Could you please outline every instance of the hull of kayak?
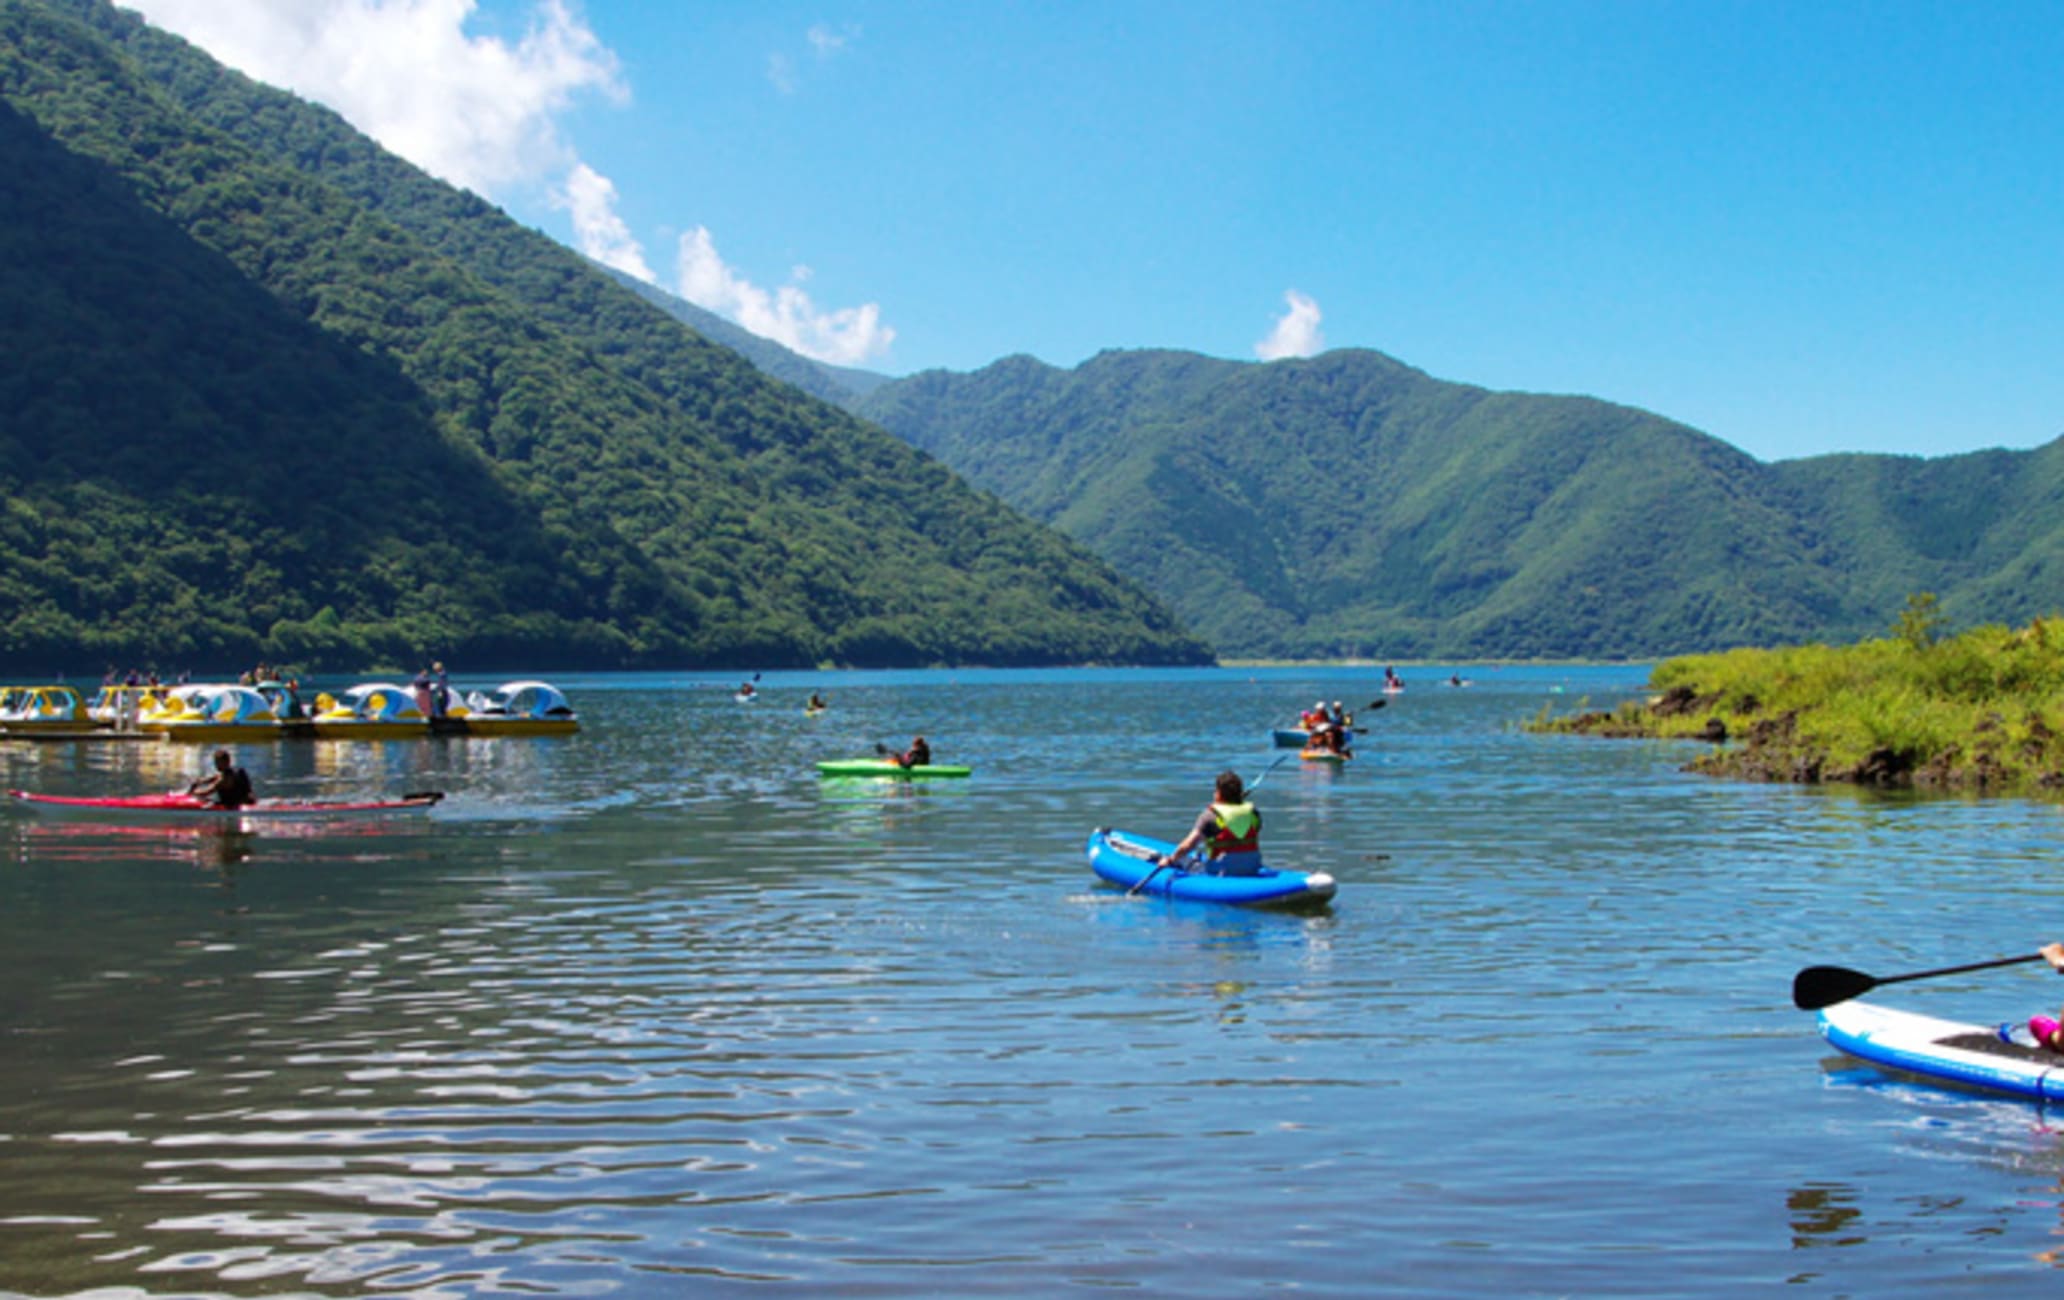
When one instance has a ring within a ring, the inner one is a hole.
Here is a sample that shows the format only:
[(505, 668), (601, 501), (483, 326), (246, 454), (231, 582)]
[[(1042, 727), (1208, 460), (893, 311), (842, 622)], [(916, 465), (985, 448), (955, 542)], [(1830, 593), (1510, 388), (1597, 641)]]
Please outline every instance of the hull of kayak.
[[(1295, 729), (1274, 729), (1271, 733), (1272, 747), (1287, 749), (1304, 749), (1311, 745), (1311, 734), (1305, 730)], [(1352, 749), (1352, 737), (1361, 733), (1366, 729), (1360, 728), (1352, 728), (1349, 733), (1350, 754)]]
[(1091, 833), (1086, 848), (1091, 868), (1106, 883), (1147, 894), (1183, 900), (1254, 906), (1320, 906), (1332, 898), (1337, 886), (1330, 875), (1263, 868), (1259, 874), (1248, 876), (1217, 875), (1173, 867), (1157, 871), (1151, 857), (1170, 853), (1173, 843), (1107, 829), (1099, 829)]
[(1350, 755), (1330, 750), (1314, 748), (1306, 748), (1300, 752), (1300, 758), (1306, 762), (1318, 763), (1343, 764), (1349, 759)]
[(131, 824), (140, 822), (201, 824), (227, 822), (288, 820), (299, 821), (377, 817), (426, 812), (443, 798), (441, 792), (412, 795), (396, 800), (352, 802), (265, 800), (237, 809), (222, 808), (180, 793), (116, 798), (88, 798), (40, 795), (18, 790), (8, 791), (11, 805), (43, 816), (73, 820)]
[(1828, 1043), (1847, 1054), (1873, 1064), (1941, 1082), (1989, 1090), (2040, 1100), (2064, 1100), (2064, 1055), (2027, 1044), (2002, 1041), (1996, 1029), (1853, 1001), (1822, 1009), (1818, 1028)]
[(907, 768), (883, 759), (819, 761), (816, 766), (822, 776), (900, 778), (964, 778), (971, 775), (971, 768), (966, 766), (934, 764), (919, 765)]

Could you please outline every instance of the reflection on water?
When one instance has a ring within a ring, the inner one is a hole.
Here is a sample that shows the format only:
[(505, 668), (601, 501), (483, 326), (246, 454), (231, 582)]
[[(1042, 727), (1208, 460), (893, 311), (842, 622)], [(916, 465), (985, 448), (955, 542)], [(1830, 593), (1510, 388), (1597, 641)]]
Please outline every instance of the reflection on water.
[[(1082, 851), (1092, 825), (1179, 834), (1224, 766), (1253, 774), (1275, 757), (1266, 734), (1314, 697), (1370, 698), (1377, 671), (767, 674), (762, 704), (735, 705), (729, 675), (567, 681), (588, 729), (560, 740), (276, 744), (238, 751), (268, 792), (303, 797), (447, 790), (430, 818), (346, 826), (128, 829), (0, 819), (0, 1288), (28, 1293), (686, 1293), (781, 1286), (803, 1294), (1040, 1294), (1093, 1286), (1166, 1294), (1733, 1294), (1785, 1281), (1840, 1293), (1914, 1291), (2043, 1268), (2056, 1238), (2064, 1157), (2040, 1110), (1815, 1067), (1826, 1051), (1786, 999), (1792, 971), (1814, 961), (1915, 968), (2020, 947), (2046, 905), (2055, 809), (1717, 785), (1675, 771), (1688, 747), (1527, 737), (1515, 728), (1545, 701), (1639, 689), (1638, 670), (1478, 667), (1470, 690), (1413, 690), (1365, 719), (1360, 759), (1341, 771), (1285, 763), (1261, 789), (1271, 858), (1341, 879), (1332, 910), (1300, 917), (1132, 897), (1095, 885)], [(120, 794), (182, 784), (200, 756), (166, 746), (0, 746), (8, 786)], [(812, 764), (922, 733), (976, 775), (957, 782), (822, 780)], [(2045, 984), (2002, 976), (1912, 986), (1911, 1003), (1974, 1019), (2054, 1000)], [(815, 688), (834, 699), (820, 718), (789, 707)]]

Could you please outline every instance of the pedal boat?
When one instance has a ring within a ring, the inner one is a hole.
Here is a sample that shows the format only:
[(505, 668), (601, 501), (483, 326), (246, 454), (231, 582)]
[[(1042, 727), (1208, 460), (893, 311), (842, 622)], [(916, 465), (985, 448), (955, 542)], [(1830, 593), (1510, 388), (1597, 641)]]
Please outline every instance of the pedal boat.
[(144, 728), (162, 733), (169, 741), (201, 744), (272, 741), (284, 736), (283, 728), (269, 702), (255, 689), (243, 686), (217, 686), (203, 688), (182, 698), (178, 712), (160, 712)]
[(341, 698), (319, 695), (312, 726), (317, 738), (366, 740), (411, 739), (430, 735), (430, 722), (417, 707), (412, 693), (404, 687), (385, 683), (367, 683), (351, 687)]
[(25, 735), (44, 733), (89, 733), (100, 729), (104, 725), (93, 716), (86, 701), (75, 688), (67, 685), (45, 685), (28, 687), (11, 687), (0, 693), (0, 734)]
[(559, 736), (575, 734), (579, 729), (578, 717), (561, 690), (543, 681), (527, 680), (506, 683), (489, 693), (470, 692), (463, 705), (452, 710), (451, 716), (462, 722), (465, 734), (476, 736)]

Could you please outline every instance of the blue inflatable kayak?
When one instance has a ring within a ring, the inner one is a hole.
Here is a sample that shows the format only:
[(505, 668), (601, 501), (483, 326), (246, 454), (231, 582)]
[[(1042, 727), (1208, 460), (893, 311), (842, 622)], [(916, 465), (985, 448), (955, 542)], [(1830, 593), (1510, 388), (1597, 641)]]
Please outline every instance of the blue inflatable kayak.
[(2026, 1042), (2003, 1040), (1997, 1028), (1946, 1020), (1851, 1000), (1828, 1007), (1819, 1012), (1819, 1030), (1828, 1043), (1849, 1055), (1871, 1063), (1937, 1081), (1997, 1091), (2038, 1100), (2064, 1100), (2064, 1055)]
[(1262, 868), (1259, 874), (1248, 876), (1219, 875), (1178, 866), (1157, 870), (1153, 859), (1174, 851), (1173, 843), (1099, 827), (1088, 838), (1087, 852), (1091, 868), (1100, 879), (1129, 890), (1146, 879), (1140, 893), (1180, 899), (1254, 906), (1322, 905), (1333, 897), (1336, 887), (1331, 875)]

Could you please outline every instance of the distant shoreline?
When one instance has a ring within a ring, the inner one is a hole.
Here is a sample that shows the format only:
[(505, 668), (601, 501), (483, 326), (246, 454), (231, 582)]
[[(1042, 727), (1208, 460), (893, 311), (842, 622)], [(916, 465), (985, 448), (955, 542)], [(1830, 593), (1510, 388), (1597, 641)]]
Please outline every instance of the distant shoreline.
[(2039, 618), (2023, 629), (1987, 626), (1943, 640), (1924, 619), (1903, 627), (1899, 636), (1841, 647), (1814, 645), (1687, 656), (1659, 663), (1651, 674), (1652, 695), (1609, 711), (1589, 710), (1553, 717), (1546, 708), (1526, 728), (1539, 733), (1705, 741), (1713, 747), (1684, 770), (1748, 781), (2064, 797), (2064, 625)]

